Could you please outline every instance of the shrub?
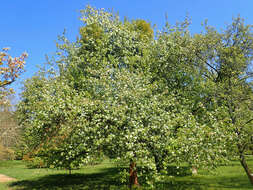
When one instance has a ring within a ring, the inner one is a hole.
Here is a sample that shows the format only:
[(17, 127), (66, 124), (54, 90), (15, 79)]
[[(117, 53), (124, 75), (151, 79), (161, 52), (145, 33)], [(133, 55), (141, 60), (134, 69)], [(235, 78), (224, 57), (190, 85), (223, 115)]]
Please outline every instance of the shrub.
[(46, 166), (42, 159), (41, 158), (36, 156), (34, 157), (30, 157), (30, 155), (25, 155), (24, 154), (23, 159), (26, 163), (26, 166), (29, 168), (46, 168)]

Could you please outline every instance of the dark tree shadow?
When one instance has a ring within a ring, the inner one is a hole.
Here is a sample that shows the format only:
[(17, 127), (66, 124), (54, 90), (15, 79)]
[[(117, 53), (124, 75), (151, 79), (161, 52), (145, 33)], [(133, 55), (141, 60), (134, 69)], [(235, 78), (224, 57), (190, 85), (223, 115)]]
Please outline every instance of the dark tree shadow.
[(170, 181), (156, 184), (156, 188), (154, 189), (158, 189), (183, 190), (203, 190), (210, 189), (214, 190), (227, 189), (236, 189), (241, 190), (246, 189), (244, 190), (253, 189), (252, 185), (248, 182), (247, 176), (225, 177), (220, 177), (219, 176), (212, 178), (198, 177), (194, 177), (186, 179), (180, 180), (180, 178), (176, 178), (179, 180), (174, 181)]
[(121, 189), (125, 186), (121, 184), (120, 185), (118, 178), (118, 169), (114, 168), (108, 168), (98, 173), (92, 174), (71, 174), (73, 175), (63, 174), (49, 175), (34, 179), (35, 180), (24, 180), (11, 183), (9, 186), (14, 188), (26, 190), (38, 189), (47, 190), (48, 189), (53, 190), (60, 189), (64, 190), (75, 189), (100, 190), (115, 189)]

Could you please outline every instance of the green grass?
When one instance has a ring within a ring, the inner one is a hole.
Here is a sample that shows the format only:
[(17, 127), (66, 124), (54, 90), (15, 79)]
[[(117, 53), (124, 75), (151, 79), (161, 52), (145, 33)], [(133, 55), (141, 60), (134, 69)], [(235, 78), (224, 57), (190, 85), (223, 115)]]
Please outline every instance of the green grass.
[[(121, 184), (119, 181), (119, 171), (114, 165), (107, 160), (98, 165), (92, 166), (88, 166), (78, 170), (73, 170), (73, 175), (68, 175), (66, 170), (46, 169), (28, 169), (22, 161), (0, 161), (0, 173), (18, 179), (18, 181), (7, 183), (0, 183), (0, 190), (13, 189), (22, 189), (26, 190), (39, 189), (48, 189), (52, 190), (61, 189), (65, 190), (74, 189), (100, 190), (101, 189), (127, 189), (127, 185)], [(190, 175), (189, 168), (183, 168), (181, 174), (176, 177), (167, 177), (164, 181), (157, 184), (155, 189), (164, 189), (185, 190), (189, 189), (196, 190), (248, 190), (253, 188), (249, 182), (248, 179), (239, 162), (235, 161), (228, 166), (222, 166), (212, 173), (202, 170), (200, 170), (198, 175), (194, 176)], [(250, 159), (249, 164), (252, 169), (253, 163), (253, 159)], [(173, 166), (170, 169), (172, 175), (175, 170)], [(140, 189), (146, 189), (143, 185)]]

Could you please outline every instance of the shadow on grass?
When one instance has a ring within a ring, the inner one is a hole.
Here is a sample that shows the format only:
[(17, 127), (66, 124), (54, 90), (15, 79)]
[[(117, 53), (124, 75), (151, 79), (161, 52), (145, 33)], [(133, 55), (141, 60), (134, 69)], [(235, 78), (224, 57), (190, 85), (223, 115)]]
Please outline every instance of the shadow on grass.
[(231, 177), (217, 177), (211, 180), (209, 179), (206, 181), (209, 182), (211, 184), (217, 184), (222, 187), (229, 189), (233, 188), (234, 189), (253, 189), (253, 187), (250, 183), (246, 175), (246, 173), (243, 177), (242, 175)]
[(114, 168), (108, 168), (98, 173), (88, 174), (81, 174), (83, 173), (69, 175), (67, 174), (63, 174), (49, 175), (38, 178), (37, 178), (30, 180), (25, 180), (14, 182), (9, 185), (12, 188), (22, 189), (24, 190), (41, 189), (45, 190), (48, 189), (52, 190), (61, 189), (65, 190), (74, 189), (101, 190), (104, 189), (119, 189), (124, 188), (124, 185), (120, 184), (118, 178), (118, 169)]
[[(65, 190), (75, 189), (98, 190), (124, 190), (128, 189), (126, 185), (121, 184), (119, 181), (119, 169), (115, 168), (107, 168), (102, 170), (98, 173), (86, 174), (81, 173), (69, 175), (65, 174), (49, 175), (29, 180), (25, 180), (14, 182), (9, 185), (10, 188), (27, 190), (40, 189), (44, 190), (48, 189), (52, 190), (56, 190), (60, 189)], [(182, 168), (179, 170), (173, 167), (168, 170), (172, 172), (169, 174), (177, 174), (177, 177), (171, 178), (168, 177), (164, 182), (157, 183), (153, 189), (161, 190), (165, 190), (169, 189), (174, 190), (203, 190), (210, 189), (214, 190), (225, 189), (242, 189), (240, 190), (253, 189), (248, 180), (246, 176), (240, 176), (240, 175), (231, 177), (223, 176), (190, 176), (188, 172), (190, 168)], [(144, 185), (139, 188), (142, 190), (146, 189)], [(142, 181), (140, 178), (140, 182)]]
[(221, 177), (217, 176), (210, 178), (203, 176), (199, 176), (197, 177), (177, 178), (176, 179), (176, 180), (160, 183), (156, 185), (156, 189), (160, 189), (181, 190), (204, 190), (208, 189), (213, 190), (222, 190), (220, 189), (226, 190), (224, 189), (229, 190), (231, 189), (236, 190), (236, 189), (241, 190), (246, 190), (253, 189), (252, 185), (249, 182), (246, 176), (224, 177), (225, 176)]

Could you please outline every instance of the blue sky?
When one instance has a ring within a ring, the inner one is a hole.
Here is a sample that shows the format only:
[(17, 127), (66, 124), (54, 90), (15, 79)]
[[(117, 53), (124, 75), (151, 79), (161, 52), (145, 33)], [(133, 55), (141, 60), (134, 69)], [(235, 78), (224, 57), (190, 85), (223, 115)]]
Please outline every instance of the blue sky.
[(112, 9), (119, 14), (122, 19), (126, 16), (131, 19), (142, 18), (154, 24), (160, 29), (165, 23), (165, 14), (167, 14), (169, 23), (174, 24), (178, 21), (182, 21), (188, 13), (192, 21), (191, 32), (197, 32), (201, 31), (201, 22), (208, 18), (209, 24), (219, 29), (223, 28), (227, 24), (231, 23), (233, 17), (240, 15), (249, 24), (253, 24), (253, 0), (164, 0), (35, 0), (0, 0), (1, 4), (0, 9), (1, 26), (0, 33), (0, 48), (7, 47), (12, 47), (9, 53), (13, 56), (18, 56), (25, 51), (29, 54), (29, 58), (27, 59), (26, 72), (22, 74), (19, 80), (11, 86), (20, 94), (21, 81), (32, 76), (38, 70), (36, 66), (45, 63), (45, 54), (51, 55), (56, 51), (55, 44), (57, 38), (66, 28), (67, 35), (70, 39), (74, 40), (78, 33), (78, 28), (82, 25), (78, 18), (80, 15), (79, 10), (84, 8), (88, 4), (97, 8)]

